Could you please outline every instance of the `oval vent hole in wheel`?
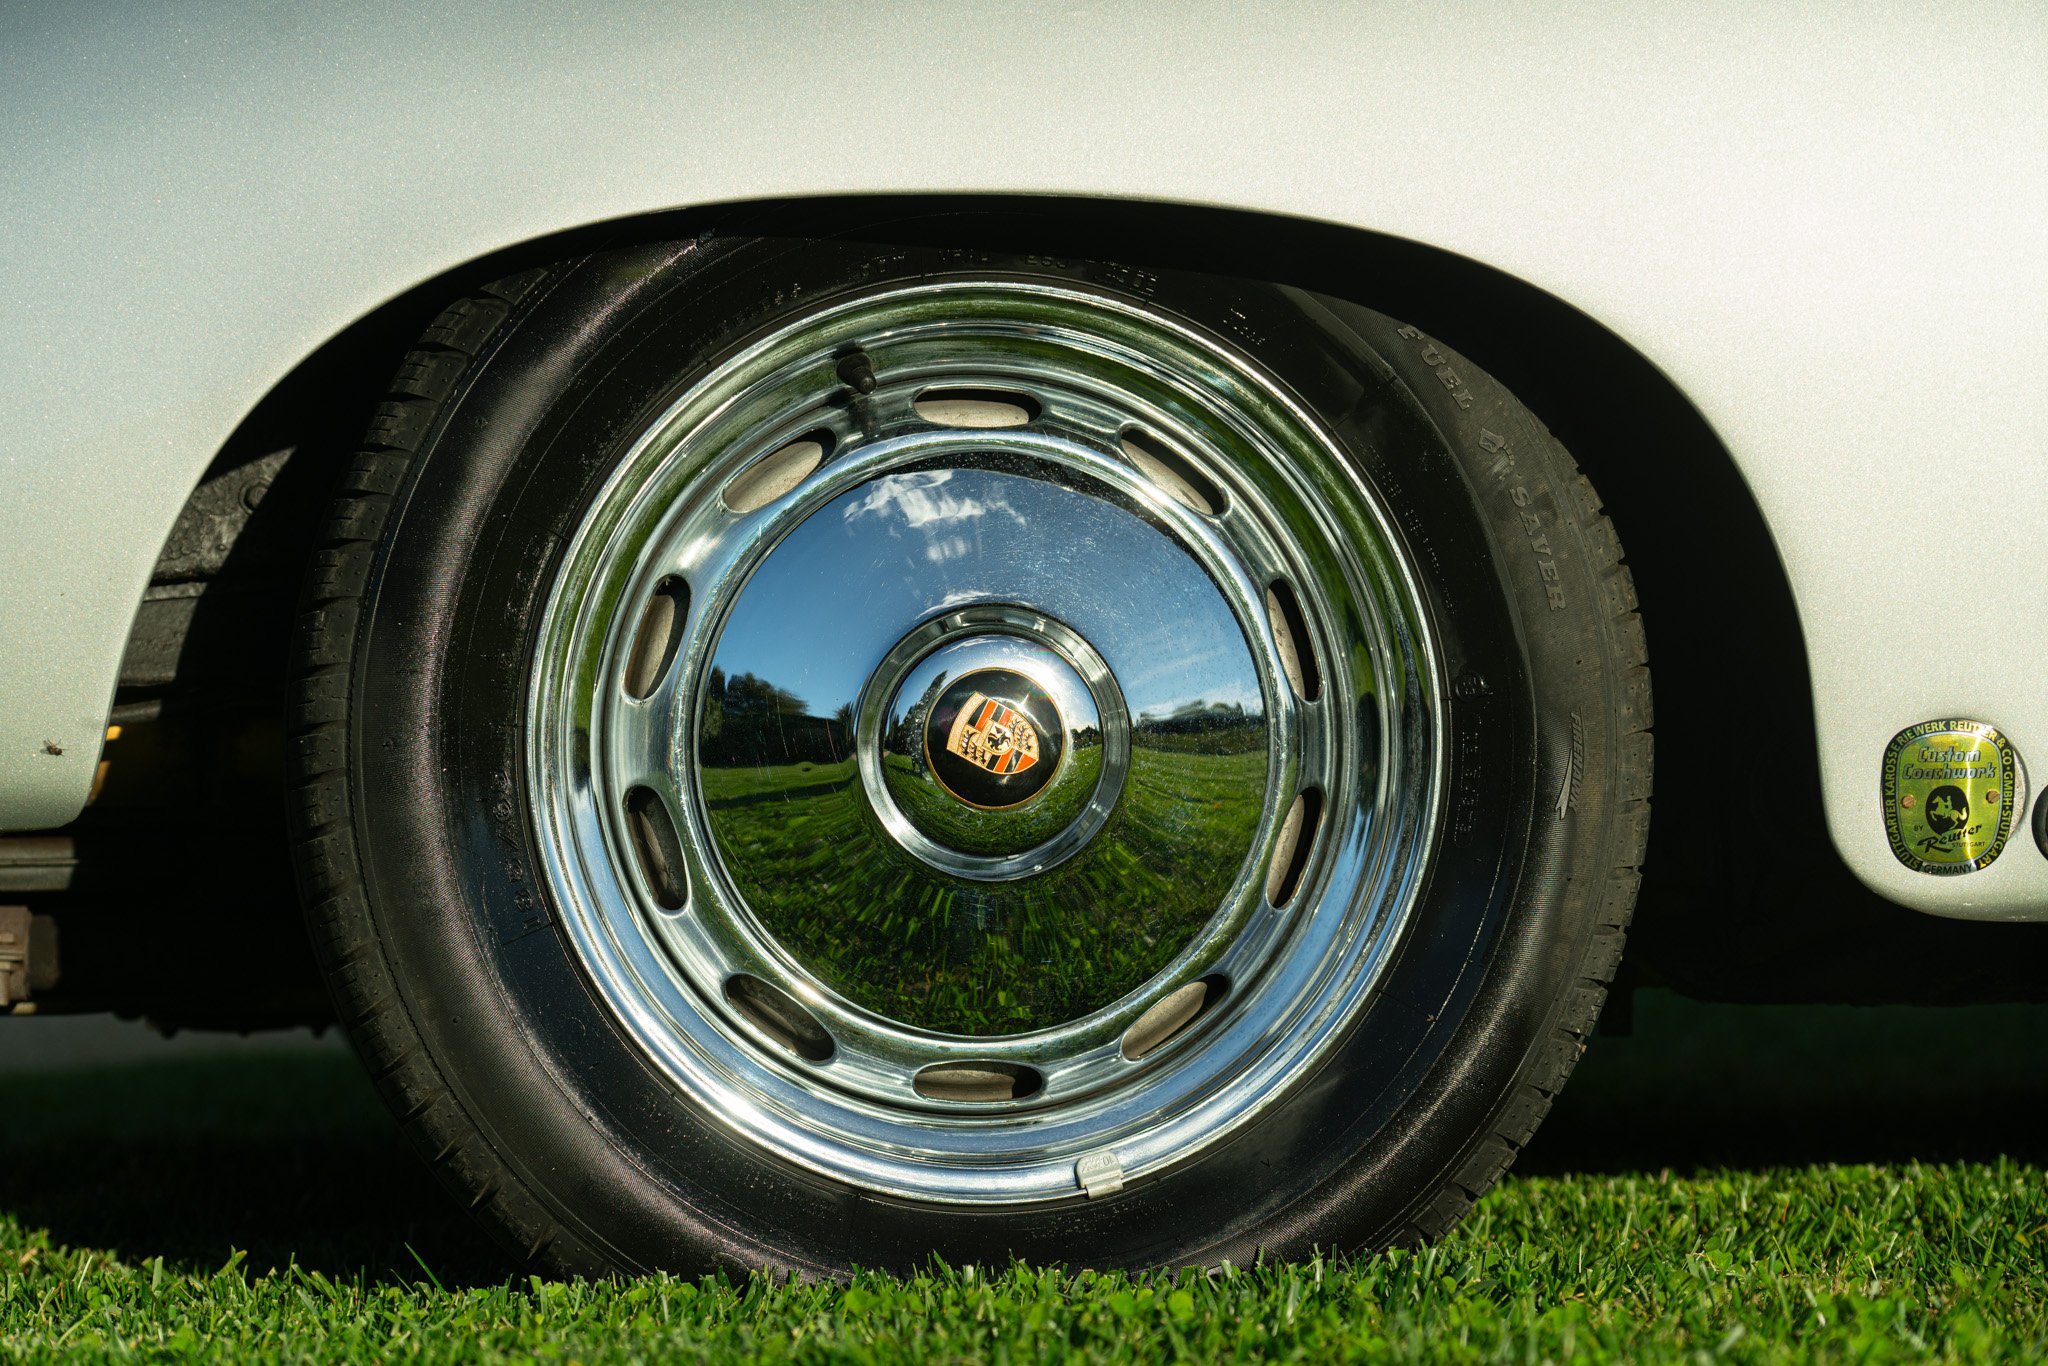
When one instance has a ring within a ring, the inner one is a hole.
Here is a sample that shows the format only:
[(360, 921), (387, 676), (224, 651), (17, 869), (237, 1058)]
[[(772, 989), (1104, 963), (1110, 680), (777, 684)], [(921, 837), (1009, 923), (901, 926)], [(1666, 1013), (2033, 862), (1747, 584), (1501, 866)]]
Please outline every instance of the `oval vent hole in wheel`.
[(1307, 701), (1316, 701), (1320, 691), (1320, 674), (1310, 634), (1291, 586), (1282, 579), (1271, 584), (1267, 592), (1268, 615), (1283, 670), (1297, 695)]
[(914, 407), (920, 417), (936, 426), (957, 428), (994, 429), (1023, 427), (1035, 421), (1039, 414), (1039, 405), (1027, 395), (1016, 392), (981, 388), (950, 388), (926, 391), (915, 400)]
[(727, 508), (736, 513), (745, 513), (762, 507), (794, 489), (822, 463), (829, 446), (829, 436), (824, 433), (814, 433), (788, 444), (750, 464), (727, 484), (721, 496)]
[(982, 1102), (1022, 1099), (1035, 1094), (1043, 1088), (1043, 1078), (1034, 1068), (995, 1061), (960, 1061), (934, 1064), (921, 1069), (914, 1078), (914, 1089), (923, 1097), (936, 1100)]
[(1311, 852), (1320, 821), (1322, 798), (1318, 790), (1310, 787), (1298, 795), (1285, 818), (1275, 849), (1268, 880), (1267, 901), (1275, 907), (1284, 907), (1294, 896)]
[(629, 696), (643, 700), (652, 694), (673, 663), (679, 645), (687, 607), (687, 586), (681, 579), (671, 576), (663, 579), (649, 597), (642, 614), (628, 659), (624, 680)]
[(1228, 980), (1220, 975), (1212, 975), (1183, 986), (1153, 1004), (1125, 1031), (1120, 1049), (1126, 1059), (1135, 1061), (1153, 1052), (1180, 1034), (1199, 1017), (1219, 1003), (1228, 992)]
[(1213, 516), (1223, 511), (1224, 497), (1221, 490), (1189, 461), (1167, 444), (1142, 431), (1133, 429), (1122, 433), (1121, 444), (1124, 454), (1142, 473), (1163, 491), (1194, 511)]
[(626, 800), (626, 819), (646, 883), (661, 908), (680, 911), (686, 903), (679, 839), (665, 802), (651, 788), (636, 786), (629, 790)]
[(729, 1004), (763, 1034), (798, 1056), (813, 1062), (827, 1061), (835, 1051), (834, 1040), (811, 1012), (792, 996), (770, 983), (750, 975), (740, 974), (729, 978), (724, 985), (724, 994)]

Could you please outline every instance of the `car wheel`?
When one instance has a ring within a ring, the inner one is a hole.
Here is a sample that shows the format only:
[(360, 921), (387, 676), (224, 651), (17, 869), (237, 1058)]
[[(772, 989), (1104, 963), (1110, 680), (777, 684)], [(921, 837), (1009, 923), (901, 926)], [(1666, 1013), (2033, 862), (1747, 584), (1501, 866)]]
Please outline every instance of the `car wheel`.
[(304, 896), (342, 1020), (389, 1102), (448, 1184), (532, 1260), (563, 1271), (766, 1266), (811, 1274), (1012, 1257), (1137, 1267), (1374, 1246), (1441, 1233), (1509, 1163), (1577, 1058), (1618, 959), (1647, 828), (1649, 692), (1642, 636), (1615, 535), (1566, 453), (1512, 396), (1440, 342), (1355, 305), (1266, 283), (845, 237), (825, 241), (723, 238), (619, 247), (497, 283), (451, 305), (404, 364), (340, 495), (306, 598), (293, 703), (294, 831)]

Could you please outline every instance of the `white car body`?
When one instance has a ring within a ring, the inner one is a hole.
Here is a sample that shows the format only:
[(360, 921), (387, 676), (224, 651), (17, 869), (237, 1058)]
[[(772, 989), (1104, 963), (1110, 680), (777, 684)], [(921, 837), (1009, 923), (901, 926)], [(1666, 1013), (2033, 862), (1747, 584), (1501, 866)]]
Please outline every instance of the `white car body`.
[[(865, 6), (620, 4), (569, 13), (538, 5), (7, 7), (0, 19), (0, 627), (0, 830), (60, 825), (87, 800), (129, 624), (174, 518), (235, 425), (303, 358), (385, 300), (461, 263), (520, 241), (626, 216), (752, 199), (913, 191), (1119, 197), (1304, 217), (1426, 243), (1516, 276), (1583, 311), (1649, 359), (1693, 403), (1736, 461), (1783, 559), (1809, 649), (1824, 798), (1833, 841), (1856, 876), (1893, 902), (1952, 918), (2048, 920), (2048, 857), (2019, 829), (2001, 859), (1970, 877), (1923, 877), (1892, 856), (1879, 809), (1879, 762), (1893, 734), (1928, 718), (1971, 717), (1999, 727), (2023, 758), (2048, 767), (2048, 582), (2039, 553), (2048, 513), (2048, 10), (2016, 2), (1927, 7), (1289, 5), (944, 5), (887, 0)], [(1730, 701), (1729, 744), (1768, 750), (1772, 710), (1807, 702), (1768, 694)]]

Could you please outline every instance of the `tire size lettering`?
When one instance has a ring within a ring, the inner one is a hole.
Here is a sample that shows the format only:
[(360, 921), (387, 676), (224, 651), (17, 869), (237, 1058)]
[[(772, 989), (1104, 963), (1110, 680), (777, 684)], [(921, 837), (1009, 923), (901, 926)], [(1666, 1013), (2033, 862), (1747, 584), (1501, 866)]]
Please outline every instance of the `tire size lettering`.
[(1472, 408), (1475, 399), (1449, 362), (1449, 357), (1432, 343), (1425, 340), (1420, 354), (1425, 363), (1431, 366), (1436, 378), (1450, 394), (1461, 410)]
[[(1536, 561), (1550, 610), (1562, 610), (1567, 605), (1558, 567), (1540, 513), (1531, 509), (1533, 496), (1519, 476), (1517, 454), (1507, 438), (1481, 426), (1477, 444), (1492, 458), (1483, 472), (1506, 493)], [(1397, 335), (1419, 344), (1418, 353), (1462, 410), (1472, 406), (1473, 397), (1450, 363), (1451, 357), (1416, 328), (1405, 325), (1397, 329)]]
[(1157, 275), (1128, 266), (1115, 263), (1104, 263), (1101, 268), (1101, 277), (1104, 282), (1145, 298), (1153, 297), (1160, 280)]

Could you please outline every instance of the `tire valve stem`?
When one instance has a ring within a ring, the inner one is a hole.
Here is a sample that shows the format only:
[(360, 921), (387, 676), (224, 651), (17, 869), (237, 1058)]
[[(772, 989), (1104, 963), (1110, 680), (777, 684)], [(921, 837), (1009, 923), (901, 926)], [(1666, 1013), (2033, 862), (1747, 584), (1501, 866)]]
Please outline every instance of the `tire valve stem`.
[(849, 405), (866, 438), (873, 441), (877, 435), (877, 426), (870, 397), (876, 389), (878, 382), (871, 359), (864, 351), (855, 350), (839, 360), (836, 367), (836, 376), (848, 391)]

